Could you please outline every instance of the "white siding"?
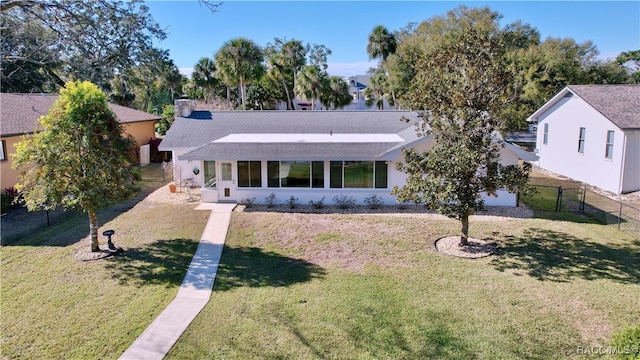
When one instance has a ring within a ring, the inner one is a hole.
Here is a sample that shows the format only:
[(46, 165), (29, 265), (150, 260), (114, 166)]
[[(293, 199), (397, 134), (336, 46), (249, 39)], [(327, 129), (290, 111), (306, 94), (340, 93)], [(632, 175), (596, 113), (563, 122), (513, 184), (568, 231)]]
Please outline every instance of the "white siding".
[[(562, 98), (547, 111), (538, 118), (537, 148), (539, 157), (539, 166), (544, 169), (596, 186), (602, 189), (616, 193), (620, 193), (620, 177), (622, 166), (624, 139), (624, 132), (593, 108), (577, 96)], [(613, 155), (611, 159), (606, 159), (605, 155), (607, 131), (614, 131), (614, 144)], [(586, 129), (586, 133), (584, 145), (584, 153), (578, 153), (578, 140), (581, 126)], [(548, 143), (543, 145), (543, 140), (545, 124), (548, 124)]]
[(626, 147), (624, 163), (623, 182), (621, 191), (624, 193), (636, 191), (640, 191), (640, 131), (636, 130), (637, 131), (626, 131)]

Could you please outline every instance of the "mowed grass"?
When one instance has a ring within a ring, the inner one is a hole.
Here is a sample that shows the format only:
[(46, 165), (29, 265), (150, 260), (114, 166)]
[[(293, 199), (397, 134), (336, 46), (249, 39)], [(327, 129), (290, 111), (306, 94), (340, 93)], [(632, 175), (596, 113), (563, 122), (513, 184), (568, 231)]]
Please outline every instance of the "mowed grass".
[[(106, 248), (106, 239), (101, 235), (104, 230), (115, 229), (114, 243), (128, 250), (123, 256), (88, 262), (77, 262), (72, 255), (79, 246), (88, 246), (88, 216), (76, 216), (58, 225), (43, 229), (1, 248), (1, 288), (0, 292), (1, 314), (1, 355), (3, 359), (114, 359), (121, 355), (135, 339), (174, 298), (199, 242), (209, 212), (192, 210), (197, 204), (171, 205), (138, 203), (134, 200), (98, 212), (101, 248)], [(152, 184), (142, 184), (149, 191)]]
[[(432, 250), (433, 239), (459, 231), (458, 222), (389, 214), (367, 215), (234, 212), (211, 300), (166, 357), (172, 359), (335, 358), (339, 359), (510, 358), (552, 359), (579, 358), (578, 347), (607, 345), (614, 331), (640, 322), (640, 241), (609, 227), (559, 215), (557, 220), (539, 218), (471, 222), (471, 236), (498, 242), (498, 254), (474, 260), (444, 256)], [(114, 243), (127, 249), (125, 256), (84, 263), (73, 260), (72, 254), (87, 235), (88, 219), (82, 215), (1, 248), (1, 350), (3, 359), (116, 359), (173, 299), (187, 269), (210, 213), (192, 210), (196, 204), (166, 205), (143, 202), (117, 205), (100, 213), (101, 231), (115, 229)]]
[(267, 358), (280, 359), (402, 359), (447, 358), (553, 359), (580, 358), (579, 347), (608, 345), (612, 332), (640, 322), (640, 242), (602, 225), (538, 219), (471, 222), (471, 236), (497, 241), (499, 248), (497, 255), (475, 260), (450, 257), (434, 252), (431, 245), (434, 238), (458, 232), (458, 224), (454, 221), (390, 215), (335, 215), (248, 213), (235, 213), (233, 217), (211, 300), (168, 354), (169, 359), (193, 359), (214, 358), (237, 359)]

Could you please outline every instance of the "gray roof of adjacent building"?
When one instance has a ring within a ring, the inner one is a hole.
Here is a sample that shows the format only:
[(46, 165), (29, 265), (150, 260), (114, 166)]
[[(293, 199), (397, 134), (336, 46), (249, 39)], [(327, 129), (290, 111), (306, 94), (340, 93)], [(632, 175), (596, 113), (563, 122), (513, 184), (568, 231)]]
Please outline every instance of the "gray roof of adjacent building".
[(625, 130), (630, 129), (640, 129), (640, 85), (569, 85), (567, 88), (612, 122), (621, 129)]
[[(191, 149), (189, 153), (179, 156), (185, 160), (228, 159), (263, 160), (273, 159), (294, 160), (305, 159), (309, 160), (333, 158), (337, 160), (354, 160), (383, 158), (385, 154), (418, 139), (413, 127), (419, 119), (417, 112), (401, 111), (235, 111), (207, 112), (195, 111), (192, 117), (177, 117), (160, 146), (160, 150)], [(298, 141), (286, 136), (283, 134), (300, 134)], [(378, 139), (378, 134), (396, 135), (392, 138)], [(338, 141), (330, 137), (334, 135), (343, 137)], [(244, 135), (253, 139), (238, 141)], [(303, 135), (325, 135), (311, 138)], [(229, 140), (222, 139), (231, 135), (236, 136)], [(282, 138), (288, 138), (288, 141), (278, 141)], [(358, 139), (349, 139), (349, 134)], [(264, 141), (258, 138), (264, 134)]]
[[(0, 93), (0, 136), (13, 136), (36, 132), (42, 130), (39, 125), (39, 121), (40, 117), (47, 114), (59, 96), (59, 94), (54, 94)], [(146, 121), (156, 121), (161, 119), (160, 116), (141, 111), (111, 103), (107, 104), (115, 114), (119, 122), (125, 124)]]

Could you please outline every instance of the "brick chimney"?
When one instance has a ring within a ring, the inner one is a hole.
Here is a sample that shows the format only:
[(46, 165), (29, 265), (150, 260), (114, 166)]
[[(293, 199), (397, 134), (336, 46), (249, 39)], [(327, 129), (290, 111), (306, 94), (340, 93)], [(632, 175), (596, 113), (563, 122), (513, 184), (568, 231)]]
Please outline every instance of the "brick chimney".
[(176, 99), (174, 102), (174, 111), (175, 117), (189, 117), (196, 107), (196, 101), (188, 99)]

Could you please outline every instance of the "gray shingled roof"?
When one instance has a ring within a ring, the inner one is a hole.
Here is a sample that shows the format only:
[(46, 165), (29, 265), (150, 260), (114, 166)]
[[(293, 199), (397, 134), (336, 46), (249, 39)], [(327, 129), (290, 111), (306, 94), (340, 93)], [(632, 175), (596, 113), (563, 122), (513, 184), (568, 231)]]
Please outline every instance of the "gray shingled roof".
[(276, 159), (281, 160), (325, 160), (329, 158), (333, 160), (369, 160), (373, 159), (390, 160), (382, 157), (396, 143), (379, 143), (374, 143), (211, 143), (179, 157), (182, 160), (272, 160)]
[(569, 90), (578, 96), (603, 115), (615, 124), (622, 129), (640, 129), (640, 85), (568, 85)]
[[(0, 135), (5, 136), (9, 136), (20, 135), (40, 130), (38, 121), (41, 116), (47, 114), (49, 110), (60, 95), (56, 94), (20, 94), (0, 93)], [(156, 121), (162, 118), (156, 115), (114, 104), (109, 103), (110, 109), (115, 113), (117, 118), (120, 123), (132, 123), (146, 121)]]
[[(185, 160), (225, 159), (286, 159), (293, 160), (302, 158), (311, 160), (328, 158), (356, 160), (378, 158), (402, 145), (416, 140), (417, 136), (413, 130), (413, 124), (418, 120), (416, 112), (386, 111), (229, 111), (212, 113), (205, 117), (200, 111), (195, 118), (177, 118), (161, 143), (160, 150), (168, 150), (185, 148), (196, 149), (178, 158)], [(248, 143), (212, 142), (231, 134), (399, 134), (403, 142), (338, 143), (268, 143), (252, 142)], [(408, 118), (410, 123), (400, 120), (404, 117)]]

